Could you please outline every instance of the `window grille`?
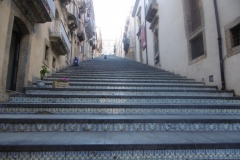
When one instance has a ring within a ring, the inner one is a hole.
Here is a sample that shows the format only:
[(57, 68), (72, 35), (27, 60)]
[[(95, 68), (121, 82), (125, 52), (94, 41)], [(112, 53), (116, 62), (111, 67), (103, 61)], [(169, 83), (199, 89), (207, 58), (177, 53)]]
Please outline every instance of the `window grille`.
[(240, 25), (237, 26), (232, 29), (231, 28), (232, 38), (232, 44), (233, 46), (231, 47), (236, 47), (240, 45)]
[(192, 40), (190, 42), (191, 55), (192, 59), (193, 60), (203, 55), (204, 55), (204, 48), (203, 35), (201, 34)]

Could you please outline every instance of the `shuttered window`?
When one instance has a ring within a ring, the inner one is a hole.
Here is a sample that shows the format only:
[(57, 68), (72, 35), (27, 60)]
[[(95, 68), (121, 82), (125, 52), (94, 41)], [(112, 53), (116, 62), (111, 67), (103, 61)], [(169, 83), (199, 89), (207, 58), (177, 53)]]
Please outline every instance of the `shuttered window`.
[(204, 55), (204, 46), (203, 35), (201, 34), (197, 36), (197, 37), (190, 41), (191, 56), (192, 60), (193, 60), (203, 55)]

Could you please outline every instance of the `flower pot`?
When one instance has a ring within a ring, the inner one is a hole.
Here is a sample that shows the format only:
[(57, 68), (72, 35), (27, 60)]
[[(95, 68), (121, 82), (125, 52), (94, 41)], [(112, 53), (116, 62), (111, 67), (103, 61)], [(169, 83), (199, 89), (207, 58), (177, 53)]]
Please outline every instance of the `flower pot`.
[(62, 82), (54, 81), (52, 87), (55, 88), (68, 88), (69, 86), (69, 82)]
[(37, 86), (40, 87), (44, 87), (45, 86), (45, 82), (42, 80), (38, 80), (37, 82)]

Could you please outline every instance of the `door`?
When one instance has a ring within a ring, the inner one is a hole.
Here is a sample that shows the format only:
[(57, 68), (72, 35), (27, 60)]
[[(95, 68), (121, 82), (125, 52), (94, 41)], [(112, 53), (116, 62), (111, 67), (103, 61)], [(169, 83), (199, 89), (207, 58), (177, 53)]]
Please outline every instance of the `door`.
[(12, 34), (11, 44), (10, 48), (9, 61), (8, 65), (7, 82), (6, 89), (9, 90), (15, 91), (16, 89), (17, 76), (18, 66), (19, 53), (20, 41), (20, 33), (15, 31), (13, 31)]

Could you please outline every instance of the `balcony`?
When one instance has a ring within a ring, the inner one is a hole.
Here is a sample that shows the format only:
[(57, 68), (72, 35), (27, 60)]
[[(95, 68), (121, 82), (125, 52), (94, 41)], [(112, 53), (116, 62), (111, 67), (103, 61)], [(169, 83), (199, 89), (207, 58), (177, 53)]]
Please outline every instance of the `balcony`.
[(68, 21), (68, 25), (71, 31), (73, 31), (77, 29), (78, 27), (78, 23), (79, 17), (78, 12), (78, 8), (75, 2), (76, 1), (71, 1), (67, 6), (66, 4), (67, 11)]
[(85, 22), (85, 31), (88, 39), (91, 39), (93, 37), (94, 25), (91, 19), (87, 17), (85, 20), (86, 24)]
[(31, 17), (31, 21), (34, 23), (43, 23), (53, 21), (51, 20), (55, 19), (55, 6), (53, 0), (13, 0), (17, 6), (21, 9), (23, 8), (25, 9), (21, 11), (29, 17)]
[(86, 3), (82, 0), (78, 0), (77, 3), (78, 3), (79, 11), (81, 14), (87, 13), (86, 12)]
[(72, 1), (70, 0), (60, 0), (63, 6), (69, 5), (68, 4)]
[(66, 32), (61, 20), (54, 20), (51, 24), (49, 36), (50, 36), (50, 41), (56, 53), (56, 54), (61, 55), (65, 55), (69, 53), (71, 45)]
[(151, 23), (155, 16), (158, 10), (158, 5), (157, 0), (149, 0), (149, 2), (145, 9), (146, 9), (146, 20), (150, 23)]

